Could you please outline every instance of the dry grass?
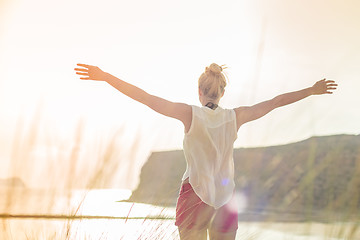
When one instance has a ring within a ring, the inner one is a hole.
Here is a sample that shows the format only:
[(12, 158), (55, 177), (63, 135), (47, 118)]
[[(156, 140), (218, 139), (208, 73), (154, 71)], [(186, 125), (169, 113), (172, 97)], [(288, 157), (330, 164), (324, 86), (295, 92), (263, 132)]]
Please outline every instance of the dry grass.
[[(65, 143), (51, 136), (52, 133), (43, 133), (39, 124), (41, 120), (40, 113), (37, 113), (28, 127), (20, 120), (17, 125), (12, 152), (10, 173), (14, 176), (46, 181), (53, 187), (45, 190), (31, 190), (32, 197), (27, 199), (30, 189), (24, 189), (13, 186), (1, 190), (0, 209), (2, 213), (0, 231), (0, 239), (65, 239), (178, 239), (177, 230), (173, 223), (173, 218), (154, 219), (149, 216), (137, 219), (130, 216), (133, 208), (129, 208), (129, 214), (123, 218), (103, 219), (99, 218), (95, 219), (78, 218), (83, 201), (80, 201), (77, 207), (73, 207), (71, 202), (73, 189), (82, 186), (86, 190), (83, 196), (85, 200), (86, 193), (95, 188), (108, 185), (119, 171), (119, 147), (117, 143), (117, 138), (121, 133), (121, 129), (113, 134), (109, 139), (87, 150), (84, 129), (84, 122), (80, 121), (75, 131), (72, 141)], [(240, 223), (237, 239), (266, 239), (264, 234), (270, 234), (269, 230), (284, 233), (290, 233), (294, 236), (315, 237), (310, 239), (360, 239), (359, 219), (349, 219), (349, 222), (320, 223), (309, 222), (297, 223), (276, 223), (270, 217), (266, 222), (250, 223)], [(55, 144), (61, 149), (60, 153), (54, 156), (49, 154), (47, 163), (40, 164), (33, 156), (34, 151), (40, 144), (44, 145), (44, 138), (51, 149)], [(66, 195), (68, 209), (64, 218), (58, 219), (51, 217), (61, 195)], [(353, 197), (344, 216), (349, 216), (356, 211), (356, 204), (359, 200), (359, 191)], [(313, 188), (312, 172), (299, 184), (304, 188)], [(90, 155), (87, 151), (98, 160), (95, 165), (86, 166), (82, 158)], [(349, 197), (344, 195), (344, 199), (338, 199), (334, 202), (329, 202), (328, 210), (330, 215), (333, 206), (344, 203)], [(308, 202), (305, 211), (313, 212), (312, 200), (314, 196), (310, 195), (306, 196)], [(140, 147), (137, 140), (128, 151), (135, 154)], [(351, 186), (356, 186), (360, 180), (360, 176), (352, 176)], [(308, 163), (310, 167), (314, 160), (315, 152), (308, 157)], [(41, 217), (26, 218), (35, 213), (45, 215)], [(356, 167), (360, 169), (360, 155)], [(17, 218), (5, 214), (18, 214)], [(124, 175), (128, 172), (122, 169)], [(20, 219), (19, 214), (25, 215)]]

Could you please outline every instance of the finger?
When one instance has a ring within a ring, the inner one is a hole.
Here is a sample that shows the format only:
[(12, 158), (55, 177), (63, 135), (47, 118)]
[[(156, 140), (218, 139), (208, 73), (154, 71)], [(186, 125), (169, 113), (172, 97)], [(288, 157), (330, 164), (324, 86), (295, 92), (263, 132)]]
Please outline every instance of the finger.
[(86, 78), (79, 78), (82, 80), (90, 80), (90, 78), (88, 77)]
[(88, 68), (92, 67), (92, 65), (82, 64), (78, 63), (77, 66), (79, 66), (83, 67)]
[(339, 85), (335, 84), (329, 84), (326, 86), (331, 87), (337, 87)]
[(335, 81), (333, 80), (327, 80), (326, 83), (335, 83)]
[(88, 73), (76, 72), (77, 75), (81, 75), (88, 76), (90, 75)]
[(80, 68), (74, 68), (75, 71), (84, 71), (82, 72), (88, 71), (88, 69)]
[(329, 90), (336, 90), (336, 88), (326, 88)]

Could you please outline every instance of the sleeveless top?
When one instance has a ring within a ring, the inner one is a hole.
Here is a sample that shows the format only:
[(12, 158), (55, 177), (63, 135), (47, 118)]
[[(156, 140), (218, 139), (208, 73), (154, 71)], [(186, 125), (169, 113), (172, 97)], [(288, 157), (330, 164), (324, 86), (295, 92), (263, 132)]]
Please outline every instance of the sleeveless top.
[(216, 209), (224, 205), (231, 199), (235, 187), (234, 178), (233, 144), (237, 137), (236, 115), (234, 109), (222, 109), (220, 106), (213, 110), (207, 107), (202, 107), (192, 106), (192, 121), (189, 131), (185, 134), (183, 142), (183, 148), (187, 166), (186, 170), (183, 176), (182, 181), (189, 177), (189, 182), (196, 193), (202, 201)]

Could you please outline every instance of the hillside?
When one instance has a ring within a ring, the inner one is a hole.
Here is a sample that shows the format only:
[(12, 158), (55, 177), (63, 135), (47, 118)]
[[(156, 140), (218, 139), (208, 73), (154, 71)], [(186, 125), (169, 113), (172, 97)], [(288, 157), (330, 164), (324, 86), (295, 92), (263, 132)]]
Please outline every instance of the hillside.
[[(295, 216), (308, 219), (318, 216), (322, 217), (326, 216), (347, 217), (357, 212), (360, 207), (360, 135), (336, 135), (330, 136), (315, 137), (299, 142), (285, 145), (255, 148), (242, 148), (234, 150), (235, 175), (236, 191), (244, 195), (247, 202), (244, 215), (251, 213), (259, 216), (279, 213), (287, 220)], [(138, 187), (132, 194), (128, 201), (140, 202), (168, 206), (175, 206), (182, 177), (186, 166), (183, 151), (179, 151), (154, 152), (142, 168)], [(289, 216), (284, 217), (285, 213)]]
[(25, 183), (19, 178), (16, 177), (12, 178), (0, 179), (0, 188), (10, 188), (8, 187), (15, 188), (13, 187), (20, 188), (26, 188), (26, 187)]

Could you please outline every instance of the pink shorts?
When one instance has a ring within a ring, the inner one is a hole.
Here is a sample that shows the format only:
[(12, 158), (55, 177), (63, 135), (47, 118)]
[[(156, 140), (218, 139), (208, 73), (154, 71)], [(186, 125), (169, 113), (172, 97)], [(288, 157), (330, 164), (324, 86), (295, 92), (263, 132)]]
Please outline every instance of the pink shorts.
[(181, 187), (176, 207), (176, 218), (175, 225), (179, 227), (179, 228), (194, 229), (200, 230), (206, 228), (223, 233), (236, 231), (238, 227), (238, 214), (237, 209), (234, 197), (228, 203), (216, 210), (212, 207), (203, 202), (196, 194), (193, 189), (190, 183), (184, 183)]

